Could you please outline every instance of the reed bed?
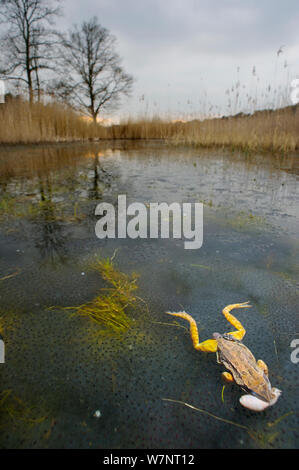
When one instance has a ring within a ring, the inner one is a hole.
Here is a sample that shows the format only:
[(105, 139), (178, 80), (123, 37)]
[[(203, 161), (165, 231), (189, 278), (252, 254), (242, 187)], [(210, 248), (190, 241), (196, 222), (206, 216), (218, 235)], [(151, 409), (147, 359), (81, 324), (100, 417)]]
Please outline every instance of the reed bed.
[(240, 114), (235, 116), (201, 120), (195, 120), (187, 122), (164, 122), (157, 119), (149, 120), (130, 121), (117, 126), (112, 126), (112, 139), (163, 139), (172, 144), (183, 144), (204, 147), (225, 147), (247, 151), (260, 151), (283, 152), (295, 151), (299, 149), (299, 105), (273, 110), (258, 111), (249, 115)]
[(219, 147), (249, 151), (293, 152), (299, 150), (299, 105), (289, 106), (282, 109), (258, 111), (247, 115), (240, 113), (234, 116), (218, 118), (210, 118), (185, 122), (180, 121), (162, 120), (158, 117), (149, 118), (129, 119), (116, 125), (105, 126), (88, 121), (68, 107), (53, 103), (48, 104), (36, 103), (31, 104), (22, 100), (12, 100), (0, 106), (0, 144), (24, 144), (48, 142), (99, 140), (116, 140), (120, 139), (139, 140), (159, 139), (175, 145), (182, 144), (203, 147)]
[(20, 144), (50, 142), (72, 141), (93, 139), (101, 136), (102, 126), (95, 125), (91, 122), (83, 118), (73, 110), (65, 106), (54, 103), (45, 104), (41, 103), (30, 103), (21, 99), (9, 100), (5, 103), (0, 105), (0, 143), (5, 144)]

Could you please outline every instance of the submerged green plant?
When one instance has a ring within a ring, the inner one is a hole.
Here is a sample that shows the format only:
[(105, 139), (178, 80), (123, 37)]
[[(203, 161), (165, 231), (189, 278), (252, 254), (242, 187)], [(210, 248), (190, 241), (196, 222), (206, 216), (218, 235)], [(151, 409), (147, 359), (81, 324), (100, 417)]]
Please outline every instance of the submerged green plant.
[(7, 389), (0, 392), (0, 411), (1, 421), (2, 425), (0, 427), (6, 427), (10, 420), (15, 424), (21, 422), (25, 423), (30, 427), (34, 425), (42, 423), (46, 418), (45, 416), (39, 416), (39, 410), (34, 406), (29, 406), (22, 400), (14, 394), (13, 394), (11, 389)]
[(117, 332), (122, 332), (129, 328), (131, 321), (125, 311), (128, 306), (133, 306), (138, 300), (134, 293), (137, 288), (137, 276), (134, 272), (131, 276), (121, 272), (115, 268), (110, 258), (98, 261), (90, 265), (90, 268), (99, 272), (104, 280), (108, 282), (113, 287), (102, 288), (101, 293), (89, 302), (76, 306), (64, 307), (64, 310), (73, 310), (75, 314), (90, 318), (93, 321)]

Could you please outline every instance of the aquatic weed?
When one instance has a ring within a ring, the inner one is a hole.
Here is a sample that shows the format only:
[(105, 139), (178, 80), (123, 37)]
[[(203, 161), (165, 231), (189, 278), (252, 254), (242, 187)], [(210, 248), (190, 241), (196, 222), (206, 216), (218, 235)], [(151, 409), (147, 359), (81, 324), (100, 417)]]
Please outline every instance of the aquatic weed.
[(122, 332), (128, 329), (131, 324), (131, 321), (125, 311), (127, 307), (134, 306), (139, 299), (134, 293), (137, 288), (137, 273), (129, 275), (121, 272), (114, 267), (112, 260), (108, 258), (103, 260), (99, 260), (89, 265), (89, 269), (95, 270), (101, 274), (102, 279), (113, 287), (105, 287), (101, 289), (101, 293), (89, 302), (76, 306), (63, 307), (64, 310), (73, 310), (75, 314), (86, 317), (103, 326), (107, 329), (111, 329), (115, 332)]
[(0, 392), (0, 407), (1, 425), (0, 427), (6, 427), (10, 421), (14, 424), (18, 424), (20, 422), (24, 423), (31, 427), (31, 426), (42, 423), (46, 418), (46, 416), (39, 416), (40, 412), (37, 406), (30, 406), (13, 393), (11, 389), (7, 389)]

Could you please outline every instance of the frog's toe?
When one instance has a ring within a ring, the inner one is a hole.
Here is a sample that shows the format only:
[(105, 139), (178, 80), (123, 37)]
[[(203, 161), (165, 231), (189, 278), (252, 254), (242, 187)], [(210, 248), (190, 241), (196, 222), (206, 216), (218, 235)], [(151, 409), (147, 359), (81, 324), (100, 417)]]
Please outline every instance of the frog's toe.
[(227, 372), (223, 372), (222, 375), (223, 380), (230, 383), (234, 382), (234, 379), (231, 373)]
[(263, 371), (266, 376), (268, 376), (268, 367), (265, 363), (264, 361), (260, 360), (257, 361), (257, 366)]

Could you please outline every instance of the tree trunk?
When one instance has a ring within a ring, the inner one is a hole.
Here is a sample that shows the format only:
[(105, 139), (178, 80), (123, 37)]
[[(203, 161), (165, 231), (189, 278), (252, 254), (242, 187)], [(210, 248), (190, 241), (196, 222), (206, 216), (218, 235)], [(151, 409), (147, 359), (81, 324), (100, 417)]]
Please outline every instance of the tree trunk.
[(33, 91), (32, 82), (31, 75), (31, 74), (28, 70), (28, 86), (29, 96), (29, 100), (32, 105), (33, 101), (33, 96), (34, 98)]

